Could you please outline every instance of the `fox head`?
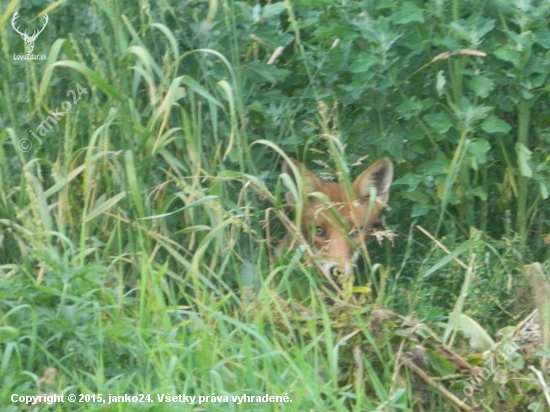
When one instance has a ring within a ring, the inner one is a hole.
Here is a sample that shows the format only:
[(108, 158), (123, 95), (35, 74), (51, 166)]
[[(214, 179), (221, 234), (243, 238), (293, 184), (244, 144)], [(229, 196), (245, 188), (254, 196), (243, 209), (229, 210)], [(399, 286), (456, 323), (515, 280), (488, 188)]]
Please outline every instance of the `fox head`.
[[(320, 259), (321, 268), (326, 276), (331, 276), (336, 273), (347, 273), (353, 264), (354, 253), (368, 235), (371, 228), (379, 219), (381, 213), (389, 197), (389, 191), (393, 176), (393, 165), (390, 159), (382, 157), (361, 173), (352, 184), (352, 190), (349, 194), (342, 183), (323, 182), (300, 162), (291, 158), (302, 179), (297, 178), (289, 164), (283, 161), (283, 172), (288, 173), (296, 185), (303, 184), (303, 188), (301, 192), (305, 198), (300, 202), (303, 207), (301, 221), (301, 231)], [(291, 192), (286, 192), (286, 200), (289, 205), (296, 207), (298, 203)], [(321, 195), (311, 195), (318, 191)], [(370, 197), (375, 193), (375, 198)]]

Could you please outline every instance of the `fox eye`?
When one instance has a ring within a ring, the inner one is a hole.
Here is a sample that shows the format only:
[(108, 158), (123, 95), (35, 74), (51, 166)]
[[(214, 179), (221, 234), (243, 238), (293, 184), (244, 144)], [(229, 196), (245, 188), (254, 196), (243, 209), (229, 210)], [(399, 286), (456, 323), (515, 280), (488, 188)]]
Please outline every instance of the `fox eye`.
[(317, 226), (315, 235), (318, 237), (325, 237), (326, 233), (326, 230), (323, 228), (319, 226)]
[(355, 227), (350, 232), (348, 236), (351, 238), (355, 238), (359, 236), (361, 234), (361, 230), (359, 228)]

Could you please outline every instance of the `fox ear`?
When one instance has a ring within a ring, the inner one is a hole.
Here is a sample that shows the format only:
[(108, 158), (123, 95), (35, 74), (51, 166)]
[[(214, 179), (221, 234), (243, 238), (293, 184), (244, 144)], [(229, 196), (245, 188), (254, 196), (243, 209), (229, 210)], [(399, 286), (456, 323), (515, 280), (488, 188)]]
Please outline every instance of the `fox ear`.
[(393, 164), (389, 158), (381, 158), (374, 163), (359, 175), (353, 183), (353, 189), (359, 199), (369, 198), (371, 186), (376, 188), (377, 197), (381, 198), (382, 202), (387, 203), (389, 196), (389, 191), (391, 183), (393, 179)]
[[(305, 192), (303, 193), (307, 196), (309, 194), (319, 190), (320, 186), (320, 182), (319, 178), (308, 169), (300, 162), (295, 159), (291, 158), (292, 163), (298, 168), (301, 179), (304, 185)], [(283, 161), (282, 168), (282, 172), (289, 174), (292, 179), (297, 187), (298, 187), (299, 182), (293, 171), (289, 164), (285, 161)], [(287, 203), (291, 205), (296, 205), (296, 200), (291, 192), (287, 192), (285, 196)]]

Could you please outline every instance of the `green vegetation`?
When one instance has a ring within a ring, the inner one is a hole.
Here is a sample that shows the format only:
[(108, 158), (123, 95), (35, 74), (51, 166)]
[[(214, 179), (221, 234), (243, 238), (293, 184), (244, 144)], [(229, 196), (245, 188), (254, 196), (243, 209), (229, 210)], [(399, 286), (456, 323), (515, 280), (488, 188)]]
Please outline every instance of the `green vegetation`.
[[(460, 411), (549, 411), (550, 401), (542, 386), (550, 381), (550, 294), (549, 289), (550, 197), (550, 1), (498, 0), (364, 1), (308, 0), (261, 2), (229, 0), (48, 2), (2, 2), (0, 20), (0, 403), (6, 412), (32, 409), (10, 398), (45, 393), (87, 395), (151, 395), (153, 402), (56, 403), (39, 410), (64, 411), (245, 411)], [(290, 220), (286, 219), (280, 163), (283, 154), (301, 159), (316, 172), (329, 173), (348, 167), (351, 179), (375, 159), (388, 155), (395, 163), (396, 177), (382, 226), (398, 236), (370, 242), (358, 264), (355, 286), (344, 280), (342, 295), (327, 291), (311, 259), (301, 249), (278, 256), (276, 246)], [(48, 60), (20, 60), (26, 44), (10, 25), (16, 9), (21, 32), (41, 27), (46, 12), (50, 19), (32, 51)], [(510, 341), (522, 343), (499, 364), (499, 370), (482, 379), (483, 363), (510, 347)], [(160, 403), (157, 395), (209, 396), (204, 403)], [(232, 396), (262, 396), (288, 396), (293, 402), (232, 402)], [(538, 308), (534, 325), (524, 321)], [(212, 402), (210, 396), (227, 397), (229, 402)]]

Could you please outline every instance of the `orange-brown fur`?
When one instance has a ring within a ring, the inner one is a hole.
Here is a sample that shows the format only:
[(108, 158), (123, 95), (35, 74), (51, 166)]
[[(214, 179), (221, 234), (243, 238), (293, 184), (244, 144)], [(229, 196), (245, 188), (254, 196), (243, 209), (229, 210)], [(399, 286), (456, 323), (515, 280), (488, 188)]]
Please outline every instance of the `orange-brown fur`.
[[(352, 192), (348, 195), (343, 184), (323, 182), (302, 164), (293, 158), (292, 160), (302, 178), (298, 180), (289, 164), (283, 163), (283, 172), (288, 173), (296, 184), (302, 181), (304, 198), (302, 204), (301, 232), (322, 260), (321, 266), (326, 275), (332, 275), (335, 270), (341, 271), (348, 268), (352, 264), (354, 251), (358, 248), (367, 236), (372, 227), (378, 220), (389, 195), (389, 188), (393, 175), (393, 163), (387, 158), (382, 158), (374, 163), (357, 177), (352, 186)], [(289, 204), (296, 207), (297, 203), (291, 193), (287, 193), (286, 199)], [(288, 246), (293, 236), (289, 233), (281, 243)], [(376, 199), (370, 199), (371, 187), (376, 187)], [(328, 202), (321, 201), (322, 196), (326, 196)], [(320, 192), (321, 196), (312, 195), (315, 192)]]

